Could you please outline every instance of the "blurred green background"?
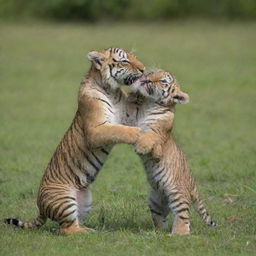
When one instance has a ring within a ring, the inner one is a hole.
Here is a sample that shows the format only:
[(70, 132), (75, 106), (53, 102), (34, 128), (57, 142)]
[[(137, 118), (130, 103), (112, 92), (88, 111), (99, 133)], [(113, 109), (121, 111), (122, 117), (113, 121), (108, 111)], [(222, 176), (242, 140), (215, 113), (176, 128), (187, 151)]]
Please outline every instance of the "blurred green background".
[[(256, 37), (255, 0), (196, 1), (188, 0), (136, 0), (105, 1), (87, 0), (48, 0), (42, 1), (0, 0), (0, 165), (0, 256), (89, 255), (152, 256), (172, 255), (179, 256), (254, 255), (256, 250), (256, 110)], [(67, 237), (58, 235), (55, 230), (59, 226), (50, 220), (39, 230), (19, 230), (6, 225), (1, 221), (7, 217), (19, 217), (25, 220), (32, 220), (37, 214), (36, 201), (37, 191), (43, 172), (60, 140), (69, 126), (77, 107), (77, 92), (83, 76), (91, 64), (85, 57), (89, 50), (106, 48), (112, 46), (134, 51), (137, 56), (148, 68), (159, 67), (171, 71), (177, 78), (183, 90), (189, 93), (191, 100), (189, 104), (177, 107), (175, 120), (174, 135), (187, 156), (200, 192), (210, 213), (220, 225), (214, 229), (206, 227), (192, 209), (192, 232), (190, 236), (171, 236), (154, 230), (147, 204), (148, 186), (142, 165), (132, 146), (117, 144), (92, 187), (94, 199), (94, 207), (85, 224), (99, 231), (94, 234)]]
[(179, 17), (213, 17), (218, 18), (222, 17), (237, 18), (256, 18), (256, 0), (106, 0), (45, 0), (0, 0), (0, 17), (16, 19), (27, 17), (45, 17), (60, 20), (67, 20), (97, 21), (106, 19), (111, 20), (143, 20), (166, 19), (171, 19)]

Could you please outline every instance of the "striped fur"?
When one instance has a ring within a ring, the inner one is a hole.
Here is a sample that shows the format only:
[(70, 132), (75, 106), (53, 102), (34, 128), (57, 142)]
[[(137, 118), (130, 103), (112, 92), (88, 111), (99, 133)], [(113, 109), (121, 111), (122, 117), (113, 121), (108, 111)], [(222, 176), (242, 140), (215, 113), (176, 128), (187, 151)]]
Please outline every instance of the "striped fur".
[[(136, 150), (140, 155), (146, 171), (151, 188), (149, 203), (149, 207), (151, 211), (154, 223), (157, 228), (163, 229), (167, 228), (167, 217), (170, 211), (174, 214), (174, 221), (172, 229), (172, 233), (177, 234), (187, 234), (190, 232), (189, 209), (189, 205), (193, 203), (197, 211), (207, 225), (212, 226), (217, 225), (212, 220), (205, 208), (200, 198), (193, 178), (189, 169), (185, 155), (177, 145), (173, 137), (169, 132), (173, 125), (175, 103), (181, 103), (185, 104), (190, 100), (187, 94), (181, 91), (176, 79), (170, 73), (160, 70), (143, 77), (133, 84), (132, 88), (135, 93), (131, 94), (128, 99), (128, 110), (130, 113), (128, 122), (139, 127), (144, 131), (136, 143)], [(137, 105), (138, 112), (131, 117)]]
[(120, 124), (124, 112), (126, 95), (119, 87), (124, 83), (128, 85), (141, 76), (144, 70), (143, 64), (137, 60), (135, 56), (119, 48), (110, 48), (101, 52), (93, 51), (88, 54), (88, 58), (92, 63), (90, 70), (82, 82), (78, 98), (78, 109), (71, 125), (58, 146), (49, 163), (46, 169), (39, 189), (37, 203), (39, 210), (39, 215), (33, 222), (24, 222), (20, 220), (11, 218), (5, 220), (5, 222), (23, 228), (40, 227), (46, 222), (47, 218), (59, 222), (61, 233), (70, 234), (89, 231), (89, 229), (80, 226), (83, 221), (85, 216), (90, 210), (92, 206), (92, 198), (89, 186), (95, 179), (101, 169), (113, 146), (117, 143), (127, 143), (134, 144), (139, 135), (140, 129), (136, 127), (129, 127)]

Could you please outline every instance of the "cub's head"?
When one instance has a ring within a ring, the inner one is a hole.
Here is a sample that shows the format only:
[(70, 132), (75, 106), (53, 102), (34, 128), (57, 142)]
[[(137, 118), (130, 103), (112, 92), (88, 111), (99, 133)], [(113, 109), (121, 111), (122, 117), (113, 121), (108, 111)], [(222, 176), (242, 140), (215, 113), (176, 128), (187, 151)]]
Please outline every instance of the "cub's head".
[(92, 51), (87, 54), (88, 58), (92, 63), (93, 66), (100, 72), (103, 82), (108, 85), (112, 89), (117, 89), (120, 85), (124, 84), (126, 85), (130, 85), (140, 77), (141, 77), (144, 72), (145, 68), (143, 64), (132, 54), (122, 49), (118, 48), (109, 48), (102, 51)]
[(189, 95), (181, 90), (179, 85), (175, 77), (168, 72), (163, 70), (160, 70), (144, 75), (139, 79), (132, 84), (131, 87), (132, 91), (138, 92), (147, 98), (151, 98), (153, 101), (163, 105), (173, 105), (177, 103), (181, 104), (185, 104), (189, 102)]

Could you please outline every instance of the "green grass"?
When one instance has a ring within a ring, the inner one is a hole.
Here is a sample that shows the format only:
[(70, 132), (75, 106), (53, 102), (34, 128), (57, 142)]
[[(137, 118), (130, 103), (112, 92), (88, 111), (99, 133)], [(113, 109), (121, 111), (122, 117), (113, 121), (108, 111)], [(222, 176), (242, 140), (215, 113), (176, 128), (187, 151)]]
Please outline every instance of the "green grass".
[(215, 23), (207, 21), (190, 21), (161, 24), (110, 24), (102, 25), (38, 23), (32, 24), (0, 24), (0, 108), (1, 118), (0, 141), (0, 219), (11, 216), (29, 220), (36, 216), (36, 194), (42, 174), (55, 148), (72, 120), (76, 107), (76, 99), (80, 81), (90, 65), (85, 57), (88, 50), (118, 46), (130, 50), (135, 47), (137, 56), (149, 67), (161, 67), (171, 71), (176, 75), (183, 89), (191, 95), (190, 105), (178, 106), (176, 114), (175, 136), (188, 157), (201, 194), (209, 210), (220, 225), (215, 229), (204, 226), (198, 216), (192, 211), (192, 235), (169, 237), (167, 233), (158, 233), (154, 231), (147, 205), (148, 187), (142, 166), (132, 147), (125, 145), (116, 146), (93, 187), (94, 201), (94, 208), (88, 219), (87, 225), (98, 230), (95, 234), (82, 234), (71, 237), (57, 235), (53, 230), (57, 228), (56, 223), (49, 221), (40, 230), (24, 231), (0, 223), (0, 255), (140, 255), (255, 255), (256, 247), (256, 115), (255, 107), (256, 91), (256, 26), (256, 22), (240, 23)]

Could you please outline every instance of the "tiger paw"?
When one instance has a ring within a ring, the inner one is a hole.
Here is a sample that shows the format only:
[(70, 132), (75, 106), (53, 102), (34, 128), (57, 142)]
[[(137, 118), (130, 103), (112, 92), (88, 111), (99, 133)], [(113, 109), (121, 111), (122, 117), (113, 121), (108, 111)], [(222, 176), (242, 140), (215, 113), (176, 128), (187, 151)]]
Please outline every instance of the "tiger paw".
[(141, 129), (137, 127), (129, 127), (123, 135), (124, 139), (124, 143), (133, 144), (135, 144), (138, 139), (140, 135)]
[(155, 144), (151, 142), (147, 136), (141, 136), (137, 141), (135, 145), (135, 152), (139, 154), (147, 154), (151, 152), (154, 145)]

